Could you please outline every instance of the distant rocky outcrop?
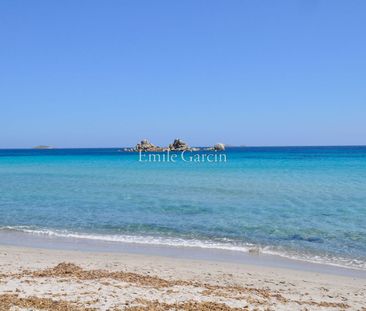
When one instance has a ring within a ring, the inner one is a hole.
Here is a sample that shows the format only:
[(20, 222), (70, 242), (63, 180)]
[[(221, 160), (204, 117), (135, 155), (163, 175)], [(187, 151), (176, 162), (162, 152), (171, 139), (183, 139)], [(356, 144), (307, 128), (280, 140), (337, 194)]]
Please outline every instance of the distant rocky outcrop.
[(211, 151), (224, 151), (225, 149), (225, 145), (221, 143), (218, 143), (216, 144), (212, 147), (205, 148), (204, 150)]
[(189, 150), (191, 149), (188, 144), (183, 141), (180, 139), (175, 139), (172, 144), (169, 145), (168, 149), (171, 151), (184, 151)]
[(33, 149), (53, 149), (53, 147), (45, 145), (41, 145), (33, 147)]
[[(125, 148), (121, 150), (122, 152), (122, 150), (126, 152), (150, 152), (181, 151), (199, 151), (202, 149), (198, 148), (190, 147), (187, 143), (182, 140), (178, 138), (177, 138), (167, 147), (160, 147), (155, 145), (151, 143), (146, 139), (144, 139), (133, 148)], [(203, 148), (202, 150), (213, 151), (224, 151), (225, 149), (225, 145), (221, 143), (217, 143), (212, 147), (207, 148)]]
[(135, 152), (160, 152), (165, 151), (165, 149), (161, 147), (155, 145), (151, 143), (146, 139), (143, 139), (143, 140), (134, 147), (136, 148), (125, 148), (124, 151)]
[(224, 151), (225, 149), (225, 145), (221, 143), (216, 143), (218, 144), (215, 144), (213, 148), (215, 149), (213, 150), (220, 151)]
[(168, 148), (169, 151), (199, 151), (200, 149), (201, 148), (191, 147), (186, 143), (180, 139), (175, 139), (172, 144), (169, 145)]

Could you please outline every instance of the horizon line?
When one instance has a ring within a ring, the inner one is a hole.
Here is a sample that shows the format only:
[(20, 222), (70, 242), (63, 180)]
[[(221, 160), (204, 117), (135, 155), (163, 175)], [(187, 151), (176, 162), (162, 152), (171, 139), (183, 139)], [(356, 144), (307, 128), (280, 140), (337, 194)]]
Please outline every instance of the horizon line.
[[(226, 148), (286, 148), (290, 147), (294, 148), (309, 147), (309, 148), (314, 147), (366, 147), (366, 144), (349, 144), (335, 145), (330, 145), (225, 145)], [(38, 149), (36, 145), (35, 147), (26, 147), (4, 148), (0, 148), (0, 150), (50, 150), (73, 149), (113, 149), (130, 148), (131, 146), (108, 147), (56, 147), (48, 146), (51, 148)], [(208, 147), (212, 145), (205, 146), (192, 146), (190, 147), (203, 148)], [(49, 145), (41, 145), (43, 146), (47, 146)]]

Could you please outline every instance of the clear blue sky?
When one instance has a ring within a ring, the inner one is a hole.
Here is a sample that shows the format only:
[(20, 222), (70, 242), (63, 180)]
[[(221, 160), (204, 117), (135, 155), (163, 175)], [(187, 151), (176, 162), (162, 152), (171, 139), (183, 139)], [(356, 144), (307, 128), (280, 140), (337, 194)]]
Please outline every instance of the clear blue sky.
[(173, 1), (143, 0), (73, 0), (49, 1), (1, 0), (0, 5), (0, 148), (29, 147), (40, 144), (46, 144), (58, 147), (115, 147), (133, 145), (144, 136), (157, 144), (166, 145), (177, 136), (194, 145), (207, 145), (219, 142), (236, 145), (325, 145), (366, 144), (366, 1), (306, 0), (297, 1), (195, 0)]

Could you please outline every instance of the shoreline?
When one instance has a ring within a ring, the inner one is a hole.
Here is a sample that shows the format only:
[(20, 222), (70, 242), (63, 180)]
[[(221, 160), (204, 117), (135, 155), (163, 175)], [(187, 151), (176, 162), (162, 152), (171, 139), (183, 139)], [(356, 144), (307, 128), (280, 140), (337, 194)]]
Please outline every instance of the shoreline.
[(170, 310), (175, 307), (180, 310), (286, 310), (364, 310), (366, 298), (366, 280), (362, 278), (344, 276), (242, 263), (224, 262), (199, 259), (176, 258), (160, 256), (114, 252), (95, 252), (31, 248), (0, 244), (0, 310), (8, 310), (15, 306), (23, 310), (45, 306), (45, 310), (71, 310), (75, 311), (96, 310), (130, 310), (134, 311), (161, 310)]
[(366, 279), (366, 270), (324, 263), (320, 263), (286, 257), (275, 254), (271, 254), (212, 248), (185, 246), (159, 245), (144, 243), (135, 243), (98, 240), (70, 237), (49, 236), (41, 234), (36, 234), (17, 231), (8, 231), (0, 230), (0, 246), (9, 246), (22, 247), (34, 249), (89, 252), (103, 253), (132, 254), (182, 259), (210, 261), (222, 263), (244, 264), (254, 265), (260, 267), (289, 269), (290, 270), (353, 277)]

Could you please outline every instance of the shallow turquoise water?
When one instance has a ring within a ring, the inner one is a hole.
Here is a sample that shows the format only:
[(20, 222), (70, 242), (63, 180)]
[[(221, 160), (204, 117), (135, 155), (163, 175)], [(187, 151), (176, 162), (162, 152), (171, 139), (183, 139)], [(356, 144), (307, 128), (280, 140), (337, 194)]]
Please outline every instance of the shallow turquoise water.
[(226, 152), (227, 162), (217, 163), (196, 163), (179, 161), (175, 163), (140, 163), (137, 154), (119, 152), (115, 149), (27, 150), (0, 150), (0, 230), (19, 230), (35, 234), (55, 235), (112, 241), (220, 248), (244, 251), (254, 247), (261, 251), (294, 258), (366, 269), (366, 147), (294, 147), (290, 148), (231, 148)]

